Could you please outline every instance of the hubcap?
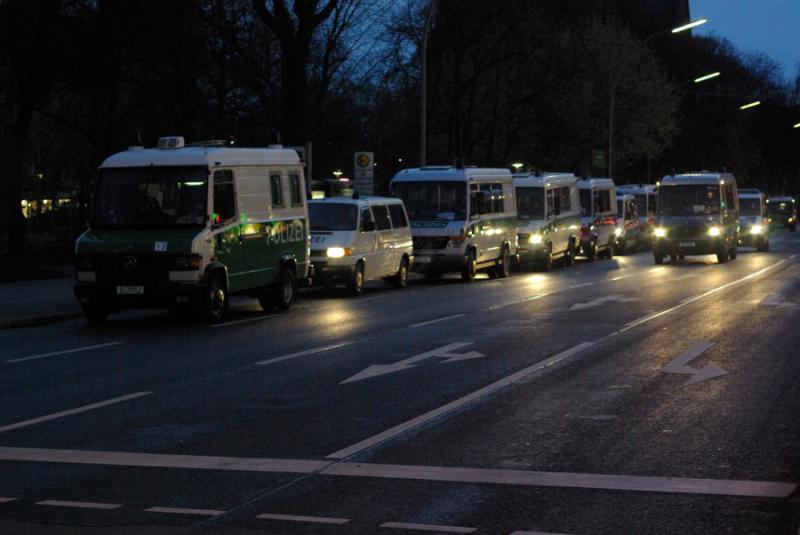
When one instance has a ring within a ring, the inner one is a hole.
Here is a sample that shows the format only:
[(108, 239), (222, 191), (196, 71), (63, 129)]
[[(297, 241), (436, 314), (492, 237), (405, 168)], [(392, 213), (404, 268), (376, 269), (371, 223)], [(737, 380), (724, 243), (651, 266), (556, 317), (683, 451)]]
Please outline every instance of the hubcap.
[(211, 294), (212, 302), (212, 307), (215, 312), (220, 310), (223, 306), (225, 298), (224, 292), (220, 287), (216, 287), (212, 289), (212, 296)]

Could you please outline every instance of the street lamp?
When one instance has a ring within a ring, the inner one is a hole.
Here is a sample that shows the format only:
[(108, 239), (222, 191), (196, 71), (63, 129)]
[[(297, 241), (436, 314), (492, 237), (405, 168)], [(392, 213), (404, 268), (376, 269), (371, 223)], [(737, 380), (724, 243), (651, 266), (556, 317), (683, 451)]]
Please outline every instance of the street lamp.
[(515, 169), (515, 172), (519, 172), (522, 167), (524, 167), (524, 163), (520, 162), (515, 162), (510, 165)]
[[(622, 70), (618, 74), (612, 85), (609, 106), (608, 131), (608, 147), (607, 156), (608, 178), (613, 178), (612, 174), (613, 170), (613, 114), (614, 110), (616, 93), (618, 86), (623, 74)], [(673, 34), (681, 33), (709, 22), (707, 18), (701, 18), (670, 30), (660, 30), (648, 36), (642, 41), (644, 45), (656, 37), (661, 35), (669, 31)]]
[(800, 128), (800, 122), (795, 124), (794, 123), (793, 128), (797, 129)]
[(422, 45), (421, 70), (421, 96), (420, 123), (420, 167), (426, 166), (426, 128), (427, 116), (426, 112), (427, 88), (427, 53), (429, 33), (432, 20), (436, 5), (436, 0), (431, 0), (425, 15), (425, 22)]
[(338, 170), (333, 171), (333, 173), (332, 174), (336, 177), (334, 178), (339, 179), (343, 173), (342, 171), (337, 169)]
[(760, 105), (762, 101), (754, 101), (747, 104), (740, 106), (740, 110), (745, 110), (753, 108)]
[(714, 72), (694, 79), (694, 83), (699, 83), (719, 77), (721, 73), (719, 72)]

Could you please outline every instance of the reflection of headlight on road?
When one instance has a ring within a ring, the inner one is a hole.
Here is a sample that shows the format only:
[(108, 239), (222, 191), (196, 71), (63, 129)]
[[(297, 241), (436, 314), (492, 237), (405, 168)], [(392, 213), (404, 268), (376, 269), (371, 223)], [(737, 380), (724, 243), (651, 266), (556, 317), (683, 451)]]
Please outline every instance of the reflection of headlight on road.
[(667, 233), (666, 229), (662, 227), (656, 227), (654, 231), (655, 236), (660, 238), (664, 237), (668, 234)]
[(761, 234), (763, 231), (763, 227), (760, 225), (753, 225), (750, 229), (750, 233), (753, 234)]
[(620, 236), (622, 235), (623, 231), (621, 228), (615, 228), (614, 231), (615, 236), (619, 237)]
[(541, 244), (543, 241), (543, 236), (540, 234), (532, 234), (529, 239), (529, 243), (536, 245)]
[(721, 232), (720, 228), (716, 226), (713, 226), (708, 229), (708, 235), (714, 237), (718, 237), (721, 233)]

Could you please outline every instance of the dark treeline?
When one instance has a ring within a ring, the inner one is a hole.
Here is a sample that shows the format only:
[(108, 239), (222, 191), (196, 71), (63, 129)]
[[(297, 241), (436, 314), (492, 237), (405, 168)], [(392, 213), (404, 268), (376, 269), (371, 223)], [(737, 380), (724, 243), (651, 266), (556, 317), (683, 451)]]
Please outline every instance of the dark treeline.
[[(355, 149), (376, 152), (378, 190), (383, 189), (395, 170), (419, 162), (420, 50), (427, 0), (0, 0), (0, 193), (2, 197), (0, 241), (11, 250), (23, 249), (25, 230), (32, 231), (20, 208), (23, 199), (70, 192), (73, 211), (63, 230), (68, 238), (80, 229), (94, 170), (105, 157), (139, 141), (151, 147), (161, 135), (183, 135), (189, 141), (235, 137), (239, 145), (312, 144), (314, 177), (329, 176), (337, 167), (349, 174)], [(457, 155), (470, 164), (506, 166), (517, 160), (533, 167), (605, 176), (609, 168), (619, 182), (650, 182), (672, 169), (684, 170), (729, 168), (743, 183), (775, 192), (796, 193), (800, 172), (800, 130), (791, 127), (800, 120), (800, 77), (791, 85), (781, 80), (777, 66), (766, 57), (743, 56), (725, 41), (668, 33), (682, 15), (664, 2), (545, 0), (439, 0), (433, 17), (428, 60), (428, 163), (448, 163)], [(704, 84), (692, 84), (694, 77), (719, 70), (721, 77)], [(757, 99), (764, 103), (754, 110), (739, 111), (740, 104)]]

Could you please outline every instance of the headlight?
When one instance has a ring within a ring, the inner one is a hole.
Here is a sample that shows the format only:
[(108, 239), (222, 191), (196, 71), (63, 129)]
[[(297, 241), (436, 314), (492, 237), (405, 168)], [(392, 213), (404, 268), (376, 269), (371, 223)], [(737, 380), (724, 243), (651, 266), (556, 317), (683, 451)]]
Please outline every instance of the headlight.
[(661, 238), (666, 237), (667, 233), (666, 229), (662, 227), (656, 227), (654, 231), (655, 236)]
[(542, 234), (536, 233), (537, 234), (532, 234), (529, 239), (529, 243), (531, 244), (538, 245), (542, 243), (543, 242), (543, 238)]
[(340, 258), (346, 256), (350, 256), (353, 251), (349, 248), (336, 247), (332, 247), (327, 249), (327, 257), (332, 258)]
[(760, 225), (752, 225), (750, 229), (750, 233), (753, 234), (761, 234), (763, 231), (763, 227)]
[(616, 237), (620, 237), (622, 235), (623, 231), (624, 230), (618, 227), (614, 229), (614, 233)]
[(184, 270), (182, 271), (190, 270), (194, 271), (200, 269), (201, 261), (200, 257), (196, 255), (189, 255), (185, 256), (178, 256), (174, 257), (174, 261), (173, 266), (178, 270)]
[(708, 229), (708, 235), (712, 237), (716, 237), (720, 235), (722, 233), (721, 232), (720, 228), (716, 226), (713, 226)]
[(795, 220), (794, 219), (793, 217), (789, 217), (788, 220), (789, 223), (791, 223)]

